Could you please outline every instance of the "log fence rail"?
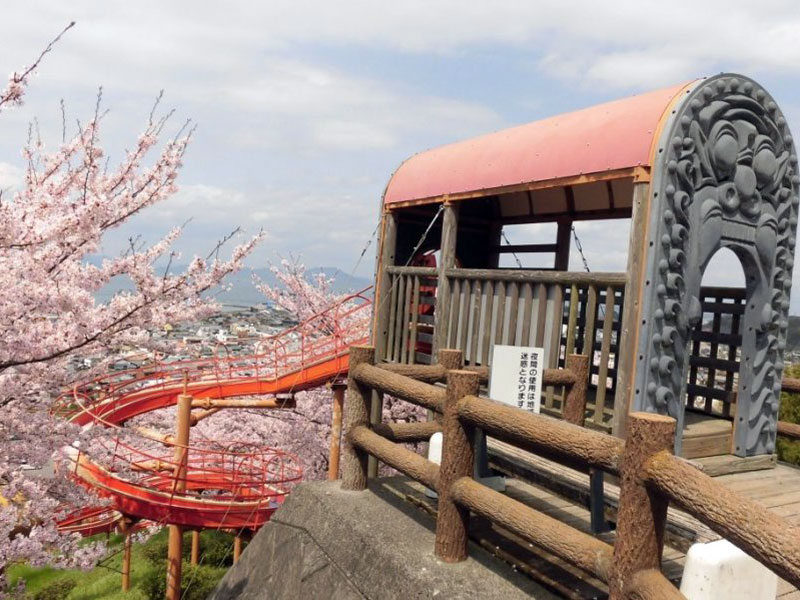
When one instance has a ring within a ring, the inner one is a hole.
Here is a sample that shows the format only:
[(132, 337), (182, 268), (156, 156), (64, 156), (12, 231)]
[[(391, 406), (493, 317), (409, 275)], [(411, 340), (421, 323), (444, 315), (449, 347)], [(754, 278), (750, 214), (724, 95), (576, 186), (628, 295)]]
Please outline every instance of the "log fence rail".
[[(376, 364), (374, 347), (358, 346), (351, 348), (345, 414), (346, 435), (342, 458), (342, 489), (359, 491), (366, 489), (369, 455), (439, 493), (435, 553), (444, 562), (459, 562), (467, 557), (470, 514), (479, 515), (607, 583), (611, 598), (684, 598), (660, 570), (668, 503), (673, 502), (794, 585), (800, 587), (800, 531), (760, 505), (733, 492), (672, 453), (676, 422), (669, 417), (646, 413), (630, 413), (626, 440), (580, 426), (585, 410), (587, 357), (567, 355), (564, 369), (546, 369), (543, 374), (543, 386), (564, 386), (564, 421), (540, 414), (531, 413), (479, 396), (480, 382), (488, 373), (482, 368), (448, 370), (440, 365)], [(475, 428), (502, 441), (583, 470), (596, 469), (619, 477), (621, 490), (615, 544), (609, 544), (487, 487), (473, 479)], [(436, 420), (423, 423), (370, 423), (369, 410), (372, 391), (389, 394), (436, 412)], [(436, 431), (444, 432), (441, 466), (399, 444), (404, 442), (425, 441)], [(446, 387), (432, 384), (446, 380)]]

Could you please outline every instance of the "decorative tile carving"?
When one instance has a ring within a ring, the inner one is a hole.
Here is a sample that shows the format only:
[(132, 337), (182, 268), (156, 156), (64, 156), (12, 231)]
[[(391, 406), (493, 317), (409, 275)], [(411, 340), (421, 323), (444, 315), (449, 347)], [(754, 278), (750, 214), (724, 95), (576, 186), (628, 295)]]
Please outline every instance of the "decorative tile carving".
[(712, 256), (722, 247), (730, 248), (740, 259), (746, 277), (747, 303), (742, 322), (743, 337), (736, 420), (735, 454), (745, 456), (774, 452), (780, 383), (782, 375), (797, 220), (798, 192), (797, 158), (786, 122), (772, 98), (756, 83), (744, 77), (724, 74), (697, 83), (676, 106), (661, 136), (653, 171), (648, 239), (648, 277), (645, 281), (634, 409), (668, 414), (678, 419), (682, 431), (690, 333), (703, 314), (699, 296), (702, 275)]

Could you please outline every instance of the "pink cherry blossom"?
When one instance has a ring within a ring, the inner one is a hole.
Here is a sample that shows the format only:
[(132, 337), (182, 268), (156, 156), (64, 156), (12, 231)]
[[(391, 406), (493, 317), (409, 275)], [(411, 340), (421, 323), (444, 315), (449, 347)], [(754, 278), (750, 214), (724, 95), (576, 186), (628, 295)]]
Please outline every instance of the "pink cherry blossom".
[[(70, 481), (63, 462), (53, 461), (63, 447), (76, 442), (91, 446), (101, 430), (82, 432), (49, 414), (51, 403), (63, 387), (73, 384), (74, 374), (68, 367), (69, 358), (98, 352), (111, 356), (126, 344), (148, 344), (148, 331), (172, 322), (199, 318), (216, 310), (215, 302), (202, 295), (239, 267), (261, 238), (257, 235), (232, 248), (229, 259), (219, 258), (219, 246), (206, 258), (194, 257), (183, 272), (173, 272), (162, 263), (173, 264), (179, 257), (170, 247), (182, 231), (177, 227), (150, 247), (132, 243), (128, 251), (94, 266), (86, 258), (100, 251), (103, 236), (136, 214), (176, 193), (177, 178), (193, 129), (186, 125), (167, 137), (168, 117), (151, 116), (140, 136), (117, 164), (107, 161), (100, 139), (102, 120), (100, 110), (70, 138), (51, 151), (36, 139), (22, 150), (26, 166), (23, 186), (10, 194), (0, 194), (0, 407), (0, 578), (0, 591), (6, 566), (21, 559), (29, 563), (88, 567), (106, 551), (102, 546), (77, 546), (77, 536), (58, 534), (54, 521), (69, 507), (98, 501)], [(6, 87), (0, 91), (0, 110), (21, 104), (29, 80), (40, 60), (52, 48), (52, 42), (32, 66), (12, 74)], [(129, 279), (134, 288), (103, 302), (97, 301), (97, 292), (116, 278)], [(47, 473), (55, 463), (55, 474)]]

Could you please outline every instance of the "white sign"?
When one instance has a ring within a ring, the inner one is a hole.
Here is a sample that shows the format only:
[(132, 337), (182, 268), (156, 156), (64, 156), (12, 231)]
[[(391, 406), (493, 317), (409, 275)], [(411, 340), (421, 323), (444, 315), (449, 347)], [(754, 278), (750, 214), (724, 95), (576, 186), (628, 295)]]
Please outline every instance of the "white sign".
[(495, 400), (532, 412), (539, 413), (541, 404), (542, 375), (544, 370), (544, 348), (496, 345), (493, 349), (492, 365), (490, 374), (489, 397)]

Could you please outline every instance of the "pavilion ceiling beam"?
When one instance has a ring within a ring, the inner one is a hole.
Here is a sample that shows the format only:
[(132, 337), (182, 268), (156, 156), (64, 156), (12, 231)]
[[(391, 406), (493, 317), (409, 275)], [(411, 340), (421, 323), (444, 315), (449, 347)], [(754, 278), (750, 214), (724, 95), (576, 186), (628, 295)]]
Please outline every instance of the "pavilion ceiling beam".
[(524, 224), (546, 222), (555, 222), (561, 219), (569, 218), (575, 221), (630, 218), (632, 213), (631, 207), (622, 208), (579, 211), (574, 213), (564, 212), (538, 214), (534, 218), (526, 215), (506, 217), (502, 220), (504, 225)]

